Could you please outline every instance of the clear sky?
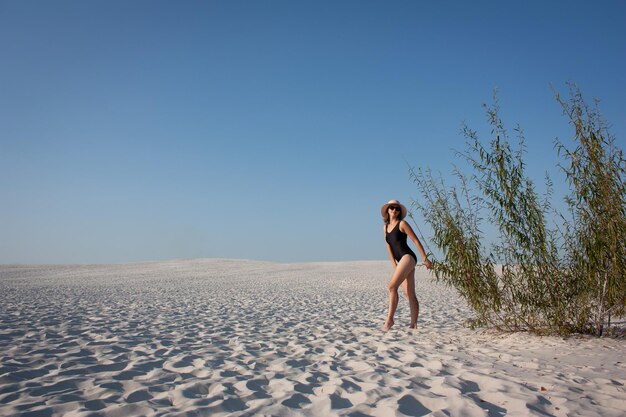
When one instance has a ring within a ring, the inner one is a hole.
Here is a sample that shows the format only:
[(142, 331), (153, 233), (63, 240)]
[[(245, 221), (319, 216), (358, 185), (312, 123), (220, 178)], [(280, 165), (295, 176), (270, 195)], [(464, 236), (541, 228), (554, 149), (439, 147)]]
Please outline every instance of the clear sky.
[(447, 177), (455, 160), (452, 149), (462, 149), (461, 123), (465, 122), (489, 138), (483, 107), (497, 86), (503, 117), (510, 130), (519, 122), (527, 136), (529, 172), (540, 180), (548, 169), (559, 191), (564, 190), (552, 141), (558, 136), (568, 144), (572, 134), (549, 86), (566, 93), (566, 81), (575, 81), (587, 98), (597, 97), (621, 148), (626, 142), (626, 2), (622, 1), (204, 1), (0, 1), (0, 263), (110, 263), (197, 257), (261, 259), (287, 262), (387, 259), (378, 208), (392, 197), (406, 203), (419, 196), (407, 173), (407, 166), (430, 167)]

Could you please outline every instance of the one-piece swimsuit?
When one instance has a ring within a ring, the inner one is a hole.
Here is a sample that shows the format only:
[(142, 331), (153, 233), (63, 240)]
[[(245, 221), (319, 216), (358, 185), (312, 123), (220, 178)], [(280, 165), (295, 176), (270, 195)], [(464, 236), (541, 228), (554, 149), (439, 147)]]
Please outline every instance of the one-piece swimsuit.
[(403, 233), (399, 228), (400, 222), (398, 222), (391, 232), (388, 232), (388, 224), (385, 228), (386, 234), (385, 238), (391, 249), (393, 255), (396, 262), (399, 262), (402, 257), (407, 254), (413, 257), (416, 262), (417, 262), (416, 254), (411, 250), (407, 243), (407, 234)]

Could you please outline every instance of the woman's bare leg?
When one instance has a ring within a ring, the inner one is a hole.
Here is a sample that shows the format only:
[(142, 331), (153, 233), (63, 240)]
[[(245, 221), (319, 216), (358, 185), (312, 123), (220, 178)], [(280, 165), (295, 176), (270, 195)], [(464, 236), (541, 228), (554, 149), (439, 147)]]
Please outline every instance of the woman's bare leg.
[(411, 318), (410, 328), (416, 328), (419, 314), (419, 303), (416, 296), (415, 291), (415, 268), (409, 274), (409, 275), (402, 285), (406, 296), (410, 306), (410, 310)]
[(398, 289), (402, 283), (408, 276), (411, 271), (414, 270), (416, 263), (414, 259), (409, 255), (405, 255), (399, 261), (388, 285), (389, 297), (389, 306), (388, 317), (382, 330), (387, 331), (393, 326), (394, 322), (393, 318), (398, 304)]

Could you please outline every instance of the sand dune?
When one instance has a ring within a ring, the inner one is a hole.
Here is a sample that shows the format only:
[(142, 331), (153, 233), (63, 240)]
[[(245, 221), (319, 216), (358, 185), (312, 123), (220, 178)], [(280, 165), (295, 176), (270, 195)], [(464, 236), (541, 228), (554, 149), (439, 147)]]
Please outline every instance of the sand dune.
[(541, 337), (468, 330), (461, 325), (471, 313), (453, 291), (433, 282), (425, 269), (416, 273), (416, 287), (421, 306), (419, 330), (409, 330), (408, 304), (402, 298), (394, 327), (388, 334), (381, 331), (387, 305), (385, 284), (391, 272), (388, 261), (292, 264), (227, 260), (197, 260), (102, 266), (0, 266), (0, 416), (16, 416), (330, 416), (623, 416), (626, 409), (625, 342), (613, 339)]

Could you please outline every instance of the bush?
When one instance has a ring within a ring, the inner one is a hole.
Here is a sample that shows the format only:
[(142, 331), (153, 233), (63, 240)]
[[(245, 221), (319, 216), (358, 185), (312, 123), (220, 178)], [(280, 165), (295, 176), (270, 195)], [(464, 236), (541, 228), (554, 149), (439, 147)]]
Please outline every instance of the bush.
[(557, 93), (556, 98), (575, 130), (574, 142), (576, 146), (570, 150), (560, 141), (556, 141), (556, 147), (567, 163), (563, 170), (572, 189), (566, 200), (570, 210), (571, 224), (566, 233), (566, 259), (574, 281), (580, 286), (579, 313), (580, 325), (589, 321), (593, 322), (595, 334), (602, 335), (605, 320), (610, 322), (611, 315), (624, 316), (626, 301), (626, 199), (626, 164), (622, 150), (618, 149), (605, 121), (601, 117), (597, 100), (591, 108), (585, 102), (578, 88), (570, 84), (570, 98), (567, 102)]
[[(550, 200), (552, 195), (550, 178), (546, 178), (547, 192), (542, 197), (537, 193), (533, 182), (526, 173), (524, 136), (521, 128), (516, 127), (517, 148), (513, 149), (500, 116), (496, 94), (493, 106), (485, 106), (493, 137), (487, 147), (481, 143), (476, 132), (466, 126), (462, 127), (467, 149), (458, 153), (475, 171), (470, 177), (455, 169), (454, 174), (459, 180), (459, 186), (447, 186), (441, 178), (435, 178), (430, 170), (410, 169), (410, 175), (423, 198), (413, 202), (433, 230), (433, 241), (443, 254), (443, 259), (435, 261), (433, 270), (437, 279), (456, 288), (478, 315), (474, 323), (512, 330), (527, 330), (538, 333), (592, 332), (602, 335), (604, 322), (612, 315), (623, 315), (625, 311), (626, 291), (626, 246), (623, 239), (626, 234), (626, 165), (622, 152), (617, 149), (597, 109), (587, 107), (578, 89), (570, 85), (570, 101), (563, 101), (557, 93), (557, 100), (575, 128), (575, 148), (570, 150), (558, 140), (555, 146), (568, 163), (563, 169), (572, 190), (566, 200), (572, 222), (559, 229)], [(499, 239), (487, 249), (481, 228), (485, 218), (499, 230)], [(493, 266), (500, 263), (503, 268), (497, 273)], [(560, 212), (556, 218), (567, 219)]]

